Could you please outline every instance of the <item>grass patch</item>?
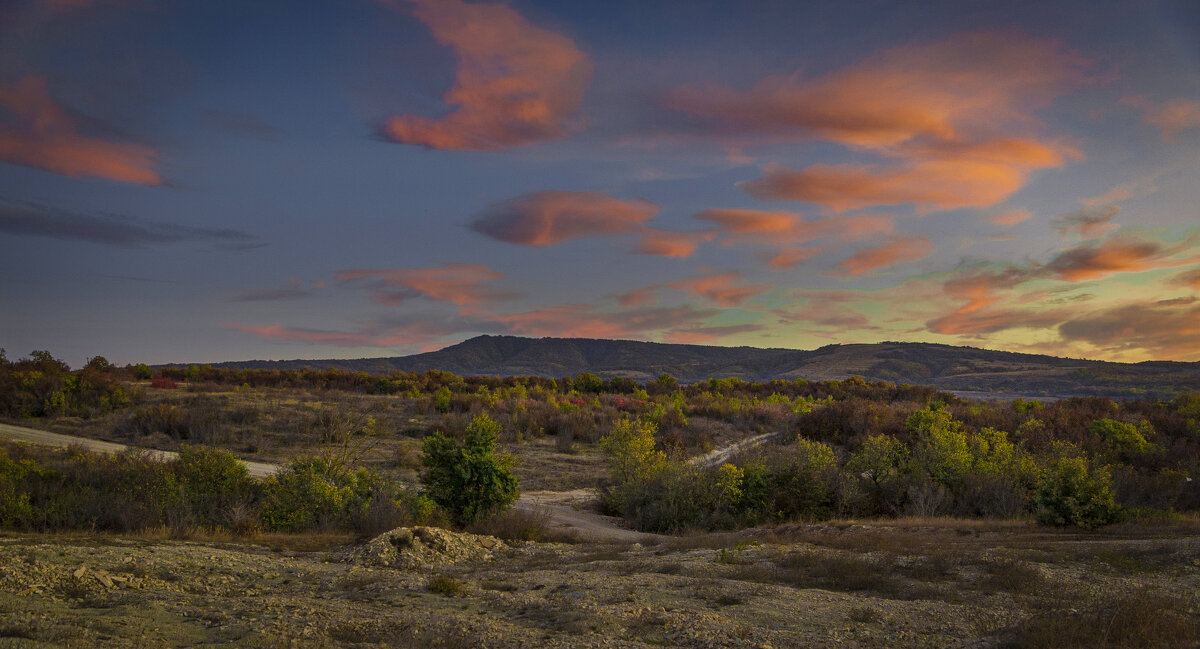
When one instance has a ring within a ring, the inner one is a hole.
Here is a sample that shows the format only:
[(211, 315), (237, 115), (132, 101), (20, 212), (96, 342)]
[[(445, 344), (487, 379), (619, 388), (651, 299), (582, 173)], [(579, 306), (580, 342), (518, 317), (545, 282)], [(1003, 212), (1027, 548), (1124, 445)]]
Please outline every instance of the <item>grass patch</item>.
[(1196, 602), (1187, 602), (1157, 593), (1143, 591), (1104, 601), (1082, 611), (1054, 611), (1033, 617), (1016, 629), (1011, 646), (1017, 649), (1162, 649), (1200, 646), (1200, 618), (1195, 611)]
[(984, 567), (985, 573), (980, 583), (980, 588), (988, 592), (1003, 591), (1022, 594), (1033, 594), (1043, 590), (1048, 584), (1043, 574), (1037, 569), (1023, 562), (1003, 560), (986, 563)]
[(427, 584), (428, 590), (433, 593), (449, 597), (456, 597), (465, 596), (467, 592), (466, 586), (460, 581), (454, 577), (449, 575), (439, 575), (430, 579)]

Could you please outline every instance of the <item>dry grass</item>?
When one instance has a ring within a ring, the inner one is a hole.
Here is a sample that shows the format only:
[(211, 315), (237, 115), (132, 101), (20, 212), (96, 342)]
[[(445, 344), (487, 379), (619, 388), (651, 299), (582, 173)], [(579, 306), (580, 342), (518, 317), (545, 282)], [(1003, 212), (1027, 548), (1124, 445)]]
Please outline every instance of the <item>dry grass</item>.
[(1030, 618), (1015, 631), (1013, 645), (1019, 649), (1162, 649), (1200, 646), (1200, 616), (1196, 610), (1197, 602), (1178, 599), (1158, 593), (1142, 591), (1100, 602), (1082, 610), (1052, 611)]
[(481, 520), (469, 527), (467, 531), (477, 534), (493, 536), (508, 541), (579, 543), (579, 536), (572, 531), (558, 530), (551, 527), (549, 515), (541, 508), (525, 509), (514, 508)]

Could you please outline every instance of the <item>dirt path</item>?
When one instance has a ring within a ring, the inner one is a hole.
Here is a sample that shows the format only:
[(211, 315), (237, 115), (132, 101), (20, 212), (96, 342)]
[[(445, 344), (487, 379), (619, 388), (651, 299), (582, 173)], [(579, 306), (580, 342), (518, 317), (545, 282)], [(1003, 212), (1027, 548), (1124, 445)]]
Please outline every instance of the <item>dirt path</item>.
[(631, 530), (625, 527), (620, 519), (602, 515), (592, 509), (597, 497), (594, 489), (579, 489), (573, 491), (561, 492), (539, 491), (523, 493), (515, 506), (517, 510), (540, 512), (547, 514), (552, 529), (573, 533), (581, 539), (595, 541), (642, 542), (662, 537), (658, 535)]
[[(593, 509), (598, 496), (593, 489), (580, 489), (566, 492), (538, 491), (523, 493), (515, 506), (518, 510), (542, 512), (547, 515), (552, 528), (573, 533), (581, 539), (592, 541), (639, 542), (660, 538), (659, 535), (640, 532), (624, 527), (621, 520), (600, 514)], [(114, 454), (123, 452), (133, 447), (122, 444), (78, 437), (0, 423), (0, 438), (27, 443), (59, 447), (80, 446), (92, 452)], [(739, 451), (759, 445), (770, 438), (772, 433), (752, 437), (689, 460), (701, 466), (716, 466)], [(280, 469), (279, 465), (242, 460), (252, 477), (267, 477)], [(144, 449), (150, 456), (163, 461), (169, 461), (179, 457), (176, 452)]]
[[(14, 441), (47, 446), (64, 447), (79, 446), (93, 452), (108, 454), (117, 454), (133, 448), (143, 450), (151, 457), (165, 462), (176, 459), (179, 455), (175, 452), (133, 447), (117, 443), (78, 437), (0, 423), (0, 437)], [(280, 467), (274, 464), (240, 460), (246, 465), (250, 475), (256, 477), (266, 477), (275, 473)]]

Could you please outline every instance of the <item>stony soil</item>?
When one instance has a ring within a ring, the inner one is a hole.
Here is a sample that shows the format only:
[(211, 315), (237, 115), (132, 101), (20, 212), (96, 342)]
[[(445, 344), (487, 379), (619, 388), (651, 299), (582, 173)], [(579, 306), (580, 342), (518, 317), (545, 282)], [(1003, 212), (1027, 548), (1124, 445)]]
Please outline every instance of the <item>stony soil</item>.
[[(179, 541), (111, 537), (0, 535), (0, 647), (523, 647), (999, 647), (1032, 615), (1052, 610), (1070, 611), (1113, 593), (1189, 594), (1200, 590), (1200, 537), (1191, 532), (1049, 533), (1024, 524), (933, 523), (827, 524), (748, 533), (667, 539), (654, 544), (532, 544), (414, 530), (390, 533), (371, 543), (314, 552), (277, 551), (254, 543)], [(382, 566), (381, 543), (397, 553)]]

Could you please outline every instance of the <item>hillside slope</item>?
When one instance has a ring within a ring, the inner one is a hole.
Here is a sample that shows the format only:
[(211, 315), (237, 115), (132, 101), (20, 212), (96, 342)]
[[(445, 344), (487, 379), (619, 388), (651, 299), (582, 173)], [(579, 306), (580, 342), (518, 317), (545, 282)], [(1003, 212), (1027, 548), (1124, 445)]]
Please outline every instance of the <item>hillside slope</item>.
[(269, 369), (337, 369), (372, 372), (443, 370), (463, 375), (533, 375), (557, 377), (589, 372), (605, 377), (626, 376), (643, 382), (665, 372), (687, 383), (713, 378), (733, 377), (754, 381), (802, 378), (812, 380), (843, 379), (856, 374), (870, 380), (926, 385), (957, 392), (1059, 397), (1091, 395), (1121, 397), (1147, 396), (1168, 398), (1185, 391), (1200, 390), (1200, 364), (1159, 361), (1132, 364), (1083, 360), (926, 343), (895, 343), (830, 345), (812, 351), (670, 344), (619, 340), (480, 336), (437, 351), (401, 357), (354, 359), (225, 362), (215, 367)]

